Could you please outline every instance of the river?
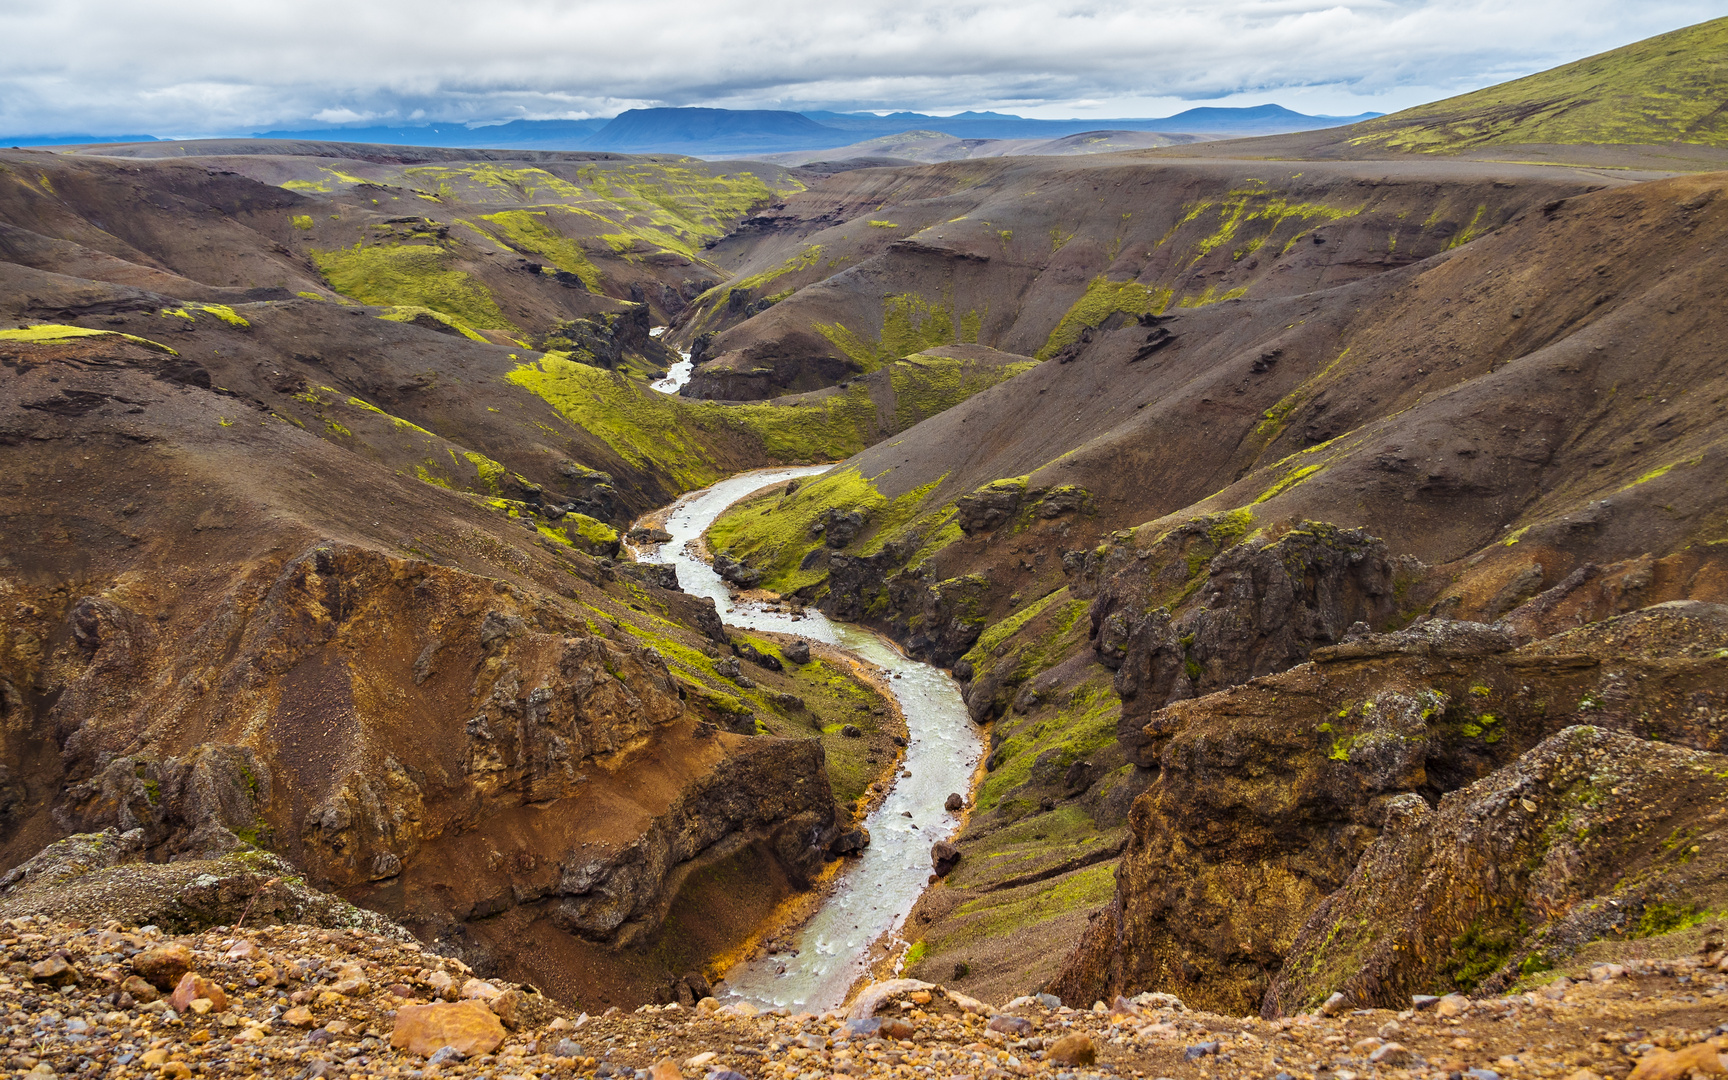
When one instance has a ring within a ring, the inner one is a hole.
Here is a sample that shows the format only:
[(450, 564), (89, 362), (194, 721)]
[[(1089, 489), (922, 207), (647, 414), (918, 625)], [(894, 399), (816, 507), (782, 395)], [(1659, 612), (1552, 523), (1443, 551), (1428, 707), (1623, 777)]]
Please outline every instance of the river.
[[(676, 350), (681, 358), (679, 362), (672, 364), (664, 377), (651, 383), (652, 388), (663, 393), (671, 395), (678, 394), (691, 377), (694, 365), (689, 352), (681, 350)], [(655, 327), (650, 330), (651, 337), (659, 338), (668, 327)]]
[(693, 543), (726, 507), (763, 486), (825, 471), (828, 466), (763, 470), (737, 476), (681, 498), (664, 524), (673, 540), (640, 554), (641, 560), (673, 564), (685, 592), (713, 598), (725, 624), (742, 629), (779, 631), (843, 648), (890, 674), (888, 682), (904, 714), (910, 736), (905, 758), (884, 801), (864, 821), (873, 843), (847, 867), (816, 915), (794, 936), (794, 955), (775, 955), (737, 965), (724, 978), (730, 997), (766, 1007), (822, 1011), (842, 1004), (851, 985), (866, 971), (868, 946), (886, 934), (898, 931), (931, 874), (930, 846), (955, 834), (959, 818), (943, 809), (949, 793), (967, 794), (983, 749), (982, 733), (971, 721), (954, 680), (943, 671), (907, 658), (880, 634), (828, 618), (811, 608), (800, 618), (733, 599), (725, 583), (694, 551)]

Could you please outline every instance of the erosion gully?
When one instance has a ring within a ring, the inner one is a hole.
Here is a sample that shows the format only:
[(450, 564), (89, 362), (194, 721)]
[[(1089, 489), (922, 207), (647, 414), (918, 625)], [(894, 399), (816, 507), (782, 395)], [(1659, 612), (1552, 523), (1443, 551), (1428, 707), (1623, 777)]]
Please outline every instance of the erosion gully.
[(736, 476), (679, 499), (663, 524), (673, 539), (637, 555), (644, 561), (672, 564), (686, 593), (713, 598), (724, 623), (739, 629), (783, 632), (838, 647), (883, 670), (906, 720), (910, 745), (885, 798), (864, 822), (873, 842), (847, 867), (813, 918), (795, 935), (792, 951), (742, 962), (725, 975), (728, 995), (760, 1006), (820, 1011), (842, 1005), (851, 986), (866, 972), (871, 943), (898, 931), (929, 879), (931, 845), (956, 833), (960, 819), (943, 808), (949, 793), (968, 793), (982, 750), (982, 735), (969, 717), (955, 681), (944, 671), (907, 658), (887, 639), (861, 627), (828, 619), (812, 608), (799, 617), (737, 599), (701, 555), (700, 537), (709, 524), (732, 503), (765, 486), (826, 471), (827, 466), (762, 470)]

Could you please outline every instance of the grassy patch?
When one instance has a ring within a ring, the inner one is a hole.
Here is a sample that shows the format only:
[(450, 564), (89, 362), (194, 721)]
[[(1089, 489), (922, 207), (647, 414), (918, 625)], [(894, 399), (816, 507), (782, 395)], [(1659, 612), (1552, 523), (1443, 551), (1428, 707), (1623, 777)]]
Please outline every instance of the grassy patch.
[(734, 506), (712, 523), (707, 534), (712, 551), (725, 551), (764, 571), (763, 586), (785, 594), (821, 580), (823, 571), (800, 569), (808, 556), (823, 546), (823, 538), (811, 531), (829, 510), (864, 513), (868, 521), (889, 505), (887, 499), (854, 467), (843, 467), (806, 482), (787, 497), (775, 492)]
[(890, 365), (889, 376), (895, 396), (895, 415), (892, 434), (904, 430), (1036, 365), (1030, 361), (1000, 365), (919, 354), (909, 356)]
[(402, 305), (429, 309), (482, 329), (514, 330), (484, 286), (463, 271), (451, 268), (451, 254), (442, 248), (425, 245), (384, 245), (368, 247), (358, 244), (352, 248), (309, 252), (332, 289), (363, 303), (384, 306)]
[(1075, 689), (1069, 704), (1059, 710), (1053, 718), (1009, 736), (995, 752), (999, 765), (988, 774), (978, 789), (977, 808), (981, 811), (995, 808), (1009, 792), (1027, 782), (1036, 759), (1054, 749), (1056, 766), (1063, 768), (1075, 761), (1084, 760), (1114, 744), (1120, 703), (1106, 679), (1094, 678)]
[(590, 292), (599, 292), (602, 279), (600, 272), (587, 257), (580, 244), (552, 227), (548, 220), (550, 212), (573, 213), (561, 207), (556, 210), (519, 210), (503, 211), (483, 216), (479, 219), (489, 224), (497, 236), (519, 251), (540, 256), (559, 269), (575, 275)]
[(691, 401), (652, 391), (640, 380), (579, 363), (560, 353), (549, 353), (537, 361), (520, 364), (508, 377), (511, 382), (545, 400), (567, 418), (607, 444), (623, 461), (668, 475), (683, 491), (703, 486), (733, 471), (719, 448), (742, 438), (758, 445), (766, 458), (787, 463), (809, 463), (842, 459), (866, 447), (875, 429), (875, 409), (866, 387), (858, 386), (813, 404), (787, 405), (760, 404), (728, 405)]
[(1135, 281), (1111, 282), (1102, 274), (1090, 280), (1085, 292), (1074, 303), (1052, 331), (1044, 346), (1035, 354), (1038, 360), (1047, 360), (1068, 345), (1078, 340), (1084, 330), (1100, 325), (1113, 314), (1120, 312), (1136, 316), (1162, 312), (1169, 304), (1173, 292), (1166, 288), (1150, 289)]
[(980, 917), (977, 925), (969, 928), (968, 937), (999, 937), (1071, 912), (1091, 910), (1108, 903), (1115, 891), (1115, 865), (1106, 861), (1060, 877), (1051, 885), (1005, 901), (989, 894), (962, 905), (956, 913), (961, 916), (976, 915)]
[(0, 330), (0, 342), (14, 342), (36, 344), (58, 344), (81, 338), (109, 336), (116, 337), (173, 355), (179, 355), (176, 351), (157, 342), (137, 336), (110, 331), (89, 329), (76, 326), (56, 324), (39, 324), (33, 326)]

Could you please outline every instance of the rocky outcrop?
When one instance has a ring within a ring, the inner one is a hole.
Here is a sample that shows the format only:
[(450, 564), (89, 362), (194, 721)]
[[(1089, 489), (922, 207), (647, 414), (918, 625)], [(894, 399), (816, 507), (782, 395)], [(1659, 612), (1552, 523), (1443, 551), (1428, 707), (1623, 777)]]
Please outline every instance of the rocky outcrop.
[(807, 886), (820, 870), (825, 852), (838, 834), (833, 797), (822, 771), (823, 750), (815, 740), (761, 740), (747, 744), (655, 818), (634, 841), (590, 855), (574, 849), (560, 858), (562, 870), (548, 898), (551, 921), (568, 931), (616, 945), (628, 945), (656, 927), (686, 876), (754, 843), (765, 845), (800, 886)]
[(609, 369), (618, 369), (634, 359), (651, 368), (663, 370), (679, 360), (678, 355), (649, 332), (653, 325), (653, 318), (649, 304), (638, 302), (627, 306), (622, 310), (559, 322), (541, 338), (537, 347), (544, 351), (560, 351), (570, 353), (580, 362)]
[[(1426, 804), (1491, 776), (1563, 729), (1578, 725), (1715, 753), (1728, 741), (1728, 698), (1717, 653), (1728, 643), (1728, 608), (1687, 602), (1639, 612), (1516, 648), (1504, 628), (1434, 621), (1394, 635), (1364, 635), (1315, 653), (1310, 662), (1282, 674), (1159, 709), (1144, 724), (1137, 750), (1158, 771), (1152, 786), (1134, 803), (1114, 904), (1099, 916), (1052, 991), (1079, 1000), (1127, 989), (1167, 990), (1233, 1013), (1257, 1009), (1277, 978), (1286, 978), (1299, 934), (1325, 898), (1342, 888), (1380, 836), (1389, 813), (1415, 796)], [(1311, 984), (1293, 982), (1277, 1001), (1311, 997)], [(1374, 888), (1413, 887), (1378, 877)], [(1640, 835), (1628, 825), (1615, 845)], [(1385, 926), (1370, 921), (1364, 941)], [(1387, 977), (1388, 995), (1404, 984)]]
[(1309, 522), (1275, 535), (1259, 533), (1238, 542), (1243, 527), (1226, 516), (1181, 525), (1143, 549), (1112, 548), (1090, 557), (1084, 576), (1096, 580), (1091, 616), (1094, 649), (1105, 665), (1115, 669), (1114, 687), (1124, 703), (1118, 734), (1132, 761), (1145, 767), (1155, 764), (1143, 731), (1149, 716), (1166, 705), (1283, 670), (1302, 662), (1314, 648), (1339, 642), (1353, 624), (1381, 625), (1395, 614), (1392, 562), (1382, 542), (1362, 530)]
[(166, 864), (146, 861), (147, 842), (142, 828), (126, 832), (110, 829), (100, 833), (77, 834), (53, 843), (0, 878), (0, 918), (43, 917), (91, 923), (117, 921), (132, 925), (157, 925), (170, 932), (188, 932), (211, 926), (296, 924), (358, 929), (409, 941), (407, 932), (380, 915), (309, 887), (291, 865), (275, 855), (255, 850), (233, 852), (214, 859), (190, 859)]
[(1340, 890), (1325, 899), (1301, 929), (1264, 1001), (1268, 1017), (1310, 1007), (1339, 992), (1350, 1006), (1403, 1007), (1414, 993), (1503, 990), (1523, 972), (1550, 969), (1586, 942), (1605, 937), (1646, 936), (1676, 928), (1704, 911), (1728, 881), (1728, 841), (1715, 826), (1728, 798), (1728, 758), (1586, 726), (1566, 727), (1490, 777), (1445, 795), (1436, 808), (1414, 793), (1388, 800), (1380, 833)]
[[(782, 739), (704, 732), (662, 653), (623, 633), (608, 638), (549, 599), (474, 574), (350, 545), (322, 543), (291, 557), (260, 561), (195, 601), (147, 607), (136, 590), (112, 589), (66, 604), (66, 646), (51, 669), (20, 677), (59, 680), (43, 716), (29, 721), (22, 701), (2, 732), (13, 768), (53, 754), (63, 774), (51, 788), (38, 771), (13, 827), (19, 836), (72, 832), (119, 838), (95, 845), (122, 882), (160, 872), (168, 886), (138, 884), (141, 894), (183, 896), (171, 916), (187, 925), (243, 903), (273, 876), (342, 895), (435, 937), (456, 936), (469, 955), (486, 959), (461, 928), (515, 906), (532, 905), (559, 928), (605, 949), (628, 946), (655, 930), (690, 874), (751, 848), (794, 888), (812, 880), (838, 830), (820, 742)], [(712, 604), (644, 583), (629, 593), (725, 640)], [(252, 878), (210, 866), (223, 859), (254, 860)], [(29, 888), (42, 873), (32, 861), (12, 884)]]

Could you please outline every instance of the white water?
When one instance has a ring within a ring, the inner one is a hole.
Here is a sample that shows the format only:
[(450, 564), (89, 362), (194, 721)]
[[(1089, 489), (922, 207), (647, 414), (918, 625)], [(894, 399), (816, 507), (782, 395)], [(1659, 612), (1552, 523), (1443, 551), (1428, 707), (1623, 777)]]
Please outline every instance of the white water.
[[(668, 394), (677, 394), (692, 376), (694, 366), (688, 352), (679, 350), (681, 361), (670, 366), (667, 376), (651, 384), (655, 390)], [(666, 331), (668, 327), (655, 327), (650, 330), (650, 336), (657, 338)]]
[(844, 648), (889, 673), (891, 687), (907, 720), (909, 742), (902, 768), (884, 802), (864, 821), (873, 843), (849, 866), (814, 918), (794, 937), (795, 955), (777, 955), (738, 964), (725, 977), (730, 996), (762, 1005), (821, 1012), (839, 1005), (867, 965), (866, 949), (879, 937), (898, 930), (931, 874), (930, 847), (954, 834), (959, 821), (942, 808), (948, 793), (966, 794), (982, 750), (982, 736), (969, 717), (956, 684), (945, 672), (907, 658), (875, 632), (829, 620), (811, 608), (802, 618), (733, 600), (727, 587), (709, 565), (694, 555), (691, 545), (728, 505), (766, 485), (826, 471), (825, 466), (763, 470), (738, 476), (684, 497), (674, 507), (665, 526), (674, 539), (640, 558), (674, 565), (685, 592), (713, 598), (727, 626), (784, 632)]

